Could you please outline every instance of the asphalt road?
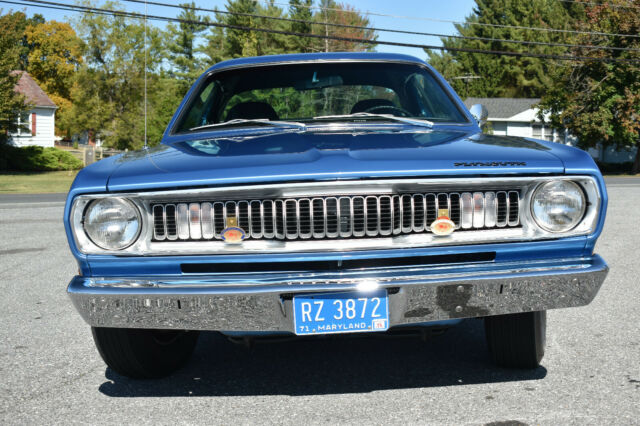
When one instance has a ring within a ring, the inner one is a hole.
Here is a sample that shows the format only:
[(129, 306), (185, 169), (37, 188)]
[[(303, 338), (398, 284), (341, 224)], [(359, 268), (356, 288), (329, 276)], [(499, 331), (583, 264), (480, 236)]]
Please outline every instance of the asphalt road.
[(74, 309), (64, 290), (77, 266), (67, 247), (62, 225), (62, 202), (33, 196), (0, 201), (0, 393), (0, 424), (82, 423), (163, 424), (188, 423), (245, 424), (355, 423), (362, 424), (638, 424), (640, 420), (640, 264), (640, 183), (609, 181), (610, 203), (606, 229), (596, 249), (611, 265), (611, 271), (594, 303), (586, 307), (548, 312), (547, 352), (541, 368), (526, 372), (493, 368), (489, 362), (480, 321), (470, 320), (442, 335), (426, 338), (336, 338), (260, 343), (250, 348), (233, 344), (211, 333), (203, 334), (191, 363), (173, 377), (157, 381), (131, 381), (106, 369), (93, 345), (89, 330)]

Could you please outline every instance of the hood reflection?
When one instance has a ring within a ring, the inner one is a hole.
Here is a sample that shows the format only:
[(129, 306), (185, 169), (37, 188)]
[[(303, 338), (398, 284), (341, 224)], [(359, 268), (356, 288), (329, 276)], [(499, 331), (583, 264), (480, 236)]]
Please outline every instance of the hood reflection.
[(210, 138), (179, 142), (172, 145), (176, 149), (192, 155), (207, 156), (236, 156), (301, 153), (314, 149), (319, 150), (348, 150), (352, 151), (384, 149), (419, 149), (449, 143), (466, 136), (466, 132), (456, 131), (448, 131), (428, 130), (420, 131), (412, 130), (410, 131), (360, 131), (338, 132), (290, 133), (267, 134), (230, 137)]

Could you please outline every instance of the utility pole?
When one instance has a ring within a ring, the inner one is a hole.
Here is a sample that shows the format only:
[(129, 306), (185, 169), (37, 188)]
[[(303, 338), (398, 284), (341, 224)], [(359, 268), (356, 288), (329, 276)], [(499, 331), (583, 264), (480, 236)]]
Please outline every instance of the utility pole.
[(329, 38), (328, 40), (329, 33), (327, 21), (328, 20), (327, 11), (328, 10), (324, 9), (324, 16), (325, 26), (324, 24), (325, 30), (325, 36), (324, 40), (325, 46), (325, 52), (329, 52)]
[(484, 77), (469, 74), (465, 74), (467, 75), (453, 77), (450, 79), (455, 80), (463, 80), (465, 84), (465, 99), (468, 98), (468, 85), (470, 80), (478, 79), (482, 79)]

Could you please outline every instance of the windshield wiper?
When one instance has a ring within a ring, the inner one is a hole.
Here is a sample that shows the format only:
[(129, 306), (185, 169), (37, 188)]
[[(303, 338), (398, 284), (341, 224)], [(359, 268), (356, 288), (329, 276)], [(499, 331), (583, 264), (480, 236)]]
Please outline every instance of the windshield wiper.
[(352, 119), (365, 119), (369, 118), (384, 119), (400, 122), (417, 126), (432, 128), (434, 123), (430, 121), (396, 116), (389, 114), (378, 114), (363, 112), (358, 112), (358, 113), (339, 115), (330, 115), (313, 117), (314, 120), (330, 120), (335, 119), (339, 120)]
[(306, 129), (306, 125), (302, 123), (285, 121), (272, 121), (268, 119), (244, 119), (241, 118), (237, 119), (233, 119), (225, 122), (208, 124), (191, 128), (189, 130), (191, 131), (214, 128), (221, 128), (238, 125), (245, 124), (259, 124), (272, 126), (277, 127), (293, 129), (299, 129), (303, 130)]

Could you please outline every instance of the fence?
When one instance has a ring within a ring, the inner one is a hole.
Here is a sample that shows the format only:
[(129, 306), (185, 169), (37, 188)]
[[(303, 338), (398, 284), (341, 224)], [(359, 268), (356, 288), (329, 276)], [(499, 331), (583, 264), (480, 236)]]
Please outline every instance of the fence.
[(59, 142), (55, 144), (58, 148), (63, 149), (82, 161), (84, 166), (86, 166), (105, 158), (122, 153), (123, 151), (114, 149), (90, 146), (83, 146), (76, 148), (71, 147), (63, 143)]

